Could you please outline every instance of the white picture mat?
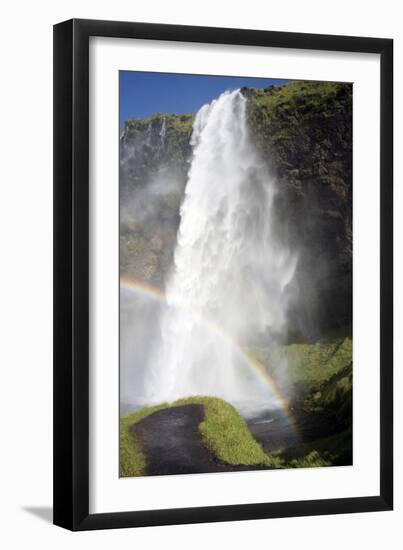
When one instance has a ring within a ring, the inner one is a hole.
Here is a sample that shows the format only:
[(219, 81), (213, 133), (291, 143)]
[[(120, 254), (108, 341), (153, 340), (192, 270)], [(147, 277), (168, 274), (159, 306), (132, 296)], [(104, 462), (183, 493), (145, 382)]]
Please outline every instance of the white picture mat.
[[(90, 44), (90, 295), (90, 513), (264, 502), (379, 495), (379, 308), (380, 208), (379, 185), (380, 60), (378, 55), (319, 52), (283, 49), (194, 44), (92, 37)], [(353, 310), (354, 420), (353, 424), (354, 466), (344, 467), (166, 476), (119, 479), (119, 261), (119, 169), (118, 137), (119, 133), (119, 70), (125, 70), (340, 81), (353, 82), (353, 114), (353, 233), (354, 255)]]

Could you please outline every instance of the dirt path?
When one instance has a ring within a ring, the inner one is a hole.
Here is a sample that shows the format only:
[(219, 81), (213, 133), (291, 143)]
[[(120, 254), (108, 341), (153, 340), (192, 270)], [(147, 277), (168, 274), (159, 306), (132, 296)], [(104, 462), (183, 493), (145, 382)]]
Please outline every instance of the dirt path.
[(205, 414), (203, 405), (184, 405), (158, 411), (140, 421), (131, 428), (132, 433), (140, 443), (147, 460), (147, 475), (159, 475), (214, 472), (235, 471), (255, 469), (260, 469), (259, 467), (243, 466), (233, 466), (219, 462), (215, 457), (204, 445), (197, 429)]

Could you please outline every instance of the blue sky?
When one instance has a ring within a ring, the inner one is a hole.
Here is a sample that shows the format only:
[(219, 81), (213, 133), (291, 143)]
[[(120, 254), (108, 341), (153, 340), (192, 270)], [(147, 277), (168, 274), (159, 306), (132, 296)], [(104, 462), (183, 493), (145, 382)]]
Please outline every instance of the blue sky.
[(271, 84), (276, 85), (286, 83), (287, 80), (240, 77), (210, 76), (142, 72), (120, 71), (120, 127), (123, 127), (125, 120), (132, 118), (147, 118), (157, 112), (168, 114), (194, 113), (204, 104), (210, 102), (226, 90), (239, 88), (243, 86), (256, 87), (265, 87)]

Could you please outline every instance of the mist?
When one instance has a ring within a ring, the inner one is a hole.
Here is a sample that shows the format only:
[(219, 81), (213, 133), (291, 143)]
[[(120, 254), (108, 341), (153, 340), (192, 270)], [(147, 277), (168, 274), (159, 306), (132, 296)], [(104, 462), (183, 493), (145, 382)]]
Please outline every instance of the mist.
[[(181, 203), (173, 262), (165, 281), (165, 298), (157, 305), (145, 302), (142, 307), (140, 328), (133, 317), (129, 327), (126, 321), (122, 322), (121, 357), (123, 400), (130, 399), (129, 388), (133, 399), (145, 404), (153, 404), (193, 395), (212, 395), (223, 398), (239, 407), (253, 405), (258, 408), (277, 408), (279, 400), (266, 378), (255, 368), (252, 360), (242, 350), (262, 342), (270, 349), (285, 341), (288, 326), (287, 317), (290, 299), (296, 293), (294, 277), (299, 255), (286, 244), (273, 211), (278, 191), (275, 180), (253, 146), (247, 123), (246, 106), (247, 101), (240, 91), (225, 93), (209, 105), (202, 107), (195, 117), (191, 139), (192, 155), (184, 195), (182, 183), (176, 180), (174, 167), (163, 166), (148, 179), (145, 185), (135, 191), (123, 209), (122, 218), (164, 224), (159, 207), (160, 198), (175, 195)], [(136, 376), (127, 376), (127, 372), (136, 372)], [(159, 136), (166, 133), (161, 125)], [(145, 140), (152, 139), (146, 131)], [(290, 291), (292, 281), (294, 285), (294, 293)]]

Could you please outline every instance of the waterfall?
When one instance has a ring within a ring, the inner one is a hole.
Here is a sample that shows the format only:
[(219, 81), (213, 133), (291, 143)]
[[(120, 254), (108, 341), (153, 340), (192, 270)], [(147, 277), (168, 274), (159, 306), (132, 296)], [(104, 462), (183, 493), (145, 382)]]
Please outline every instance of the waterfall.
[(159, 136), (160, 134), (160, 142), (162, 147), (166, 146), (165, 145), (166, 129), (166, 120), (164, 116), (160, 131)]
[(146, 134), (146, 138), (145, 142), (147, 146), (151, 146), (152, 130), (152, 126), (151, 122), (150, 122), (147, 127)]
[(172, 273), (166, 284), (167, 307), (160, 318), (160, 342), (150, 358), (145, 383), (148, 402), (159, 402), (192, 395), (213, 395), (235, 403), (252, 401), (275, 406), (274, 394), (242, 349), (259, 337), (270, 345), (286, 330), (287, 298), (287, 285), (292, 279), (296, 264), (296, 255), (277, 239), (273, 217), (274, 199), (276, 192), (275, 182), (252, 145), (247, 124), (247, 99), (239, 90), (225, 93), (208, 105), (203, 106), (195, 117), (192, 136), (193, 156), (180, 213), (181, 217)]

